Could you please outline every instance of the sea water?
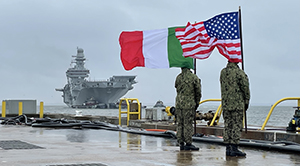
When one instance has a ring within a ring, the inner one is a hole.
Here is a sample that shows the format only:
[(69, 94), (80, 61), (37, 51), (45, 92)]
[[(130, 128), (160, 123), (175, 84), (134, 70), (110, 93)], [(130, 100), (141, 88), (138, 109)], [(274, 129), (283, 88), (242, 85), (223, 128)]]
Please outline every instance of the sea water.
[[(82, 115), (101, 116), (119, 117), (119, 109), (81, 109), (69, 108), (71, 107), (60, 105), (62, 106), (57, 106), (45, 105), (44, 108), (44, 113), (47, 114), (72, 114), (76, 115), (76, 111), (81, 111)], [(267, 126), (286, 127), (290, 121), (293, 117), (295, 110), (296, 109), (291, 106), (277, 106), (272, 112), (270, 117), (267, 123)], [(247, 125), (261, 126), (263, 125), (270, 111), (271, 107), (272, 106), (250, 106), (248, 110), (247, 111)], [(202, 113), (206, 113), (209, 111), (217, 112), (215, 111), (218, 109), (218, 105), (200, 105), (197, 110)], [(143, 108), (141, 112), (141, 117), (145, 119), (145, 108)], [(219, 122), (223, 123), (223, 119), (221, 115), (221, 118)], [(121, 117), (127, 116), (126, 114), (122, 114)], [(153, 108), (153, 106), (147, 106), (147, 108)], [(125, 109), (121, 111), (126, 111), (126, 109)]]

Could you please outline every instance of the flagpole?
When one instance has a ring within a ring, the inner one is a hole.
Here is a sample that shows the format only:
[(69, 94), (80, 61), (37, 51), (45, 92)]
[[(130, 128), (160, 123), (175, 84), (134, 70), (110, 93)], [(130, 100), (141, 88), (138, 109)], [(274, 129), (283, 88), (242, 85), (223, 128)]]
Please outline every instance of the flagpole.
[[(197, 108), (195, 108), (194, 119), (194, 135), (196, 135), (196, 114)], [(196, 58), (194, 58), (194, 73), (196, 76)]]
[[(244, 63), (243, 50), (242, 35), (242, 29), (241, 14), (241, 6), (239, 6), (239, 22), (240, 38), (241, 51), (242, 65), (242, 70), (244, 70)], [(244, 115), (245, 119), (244, 117), (245, 129), (245, 133), (247, 133), (247, 120), (246, 111), (244, 108)]]
[[(196, 76), (196, 58), (192, 58), (194, 59), (194, 73)], [(195, 20), (195, 25), (197, 23)]]
[(242, 37), (242, 29), (241, 14), (241, 8), (239, 5), (239, 23), (240, 37), (241, 52), (242, 64), (242, 70), (244, 70), (244, 65), (243, 50), (243, 44), (242, 40), (243, 42)]
[[(194, 135), (196, 135), (196, 114), (197, 108), (195, 108), (194, 119)], [(194, 73), (196, 76), (196, 58), (194, 58)], [(195, 23), (196, 25), (196, 20)]]
[(194, 74), (196, 74), (196, 58), (194, 58)]

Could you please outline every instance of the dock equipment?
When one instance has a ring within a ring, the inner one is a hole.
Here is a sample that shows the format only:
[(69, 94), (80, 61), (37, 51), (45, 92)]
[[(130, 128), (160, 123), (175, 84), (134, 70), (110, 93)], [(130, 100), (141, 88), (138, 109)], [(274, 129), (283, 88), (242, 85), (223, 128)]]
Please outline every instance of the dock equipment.
[(268, 114), (268, 115), (265, 120), (261, 128), (261, 130), (264, 130), (267, 123), (274, 109), (277, 105), (283, 101), (288, 100), (297, 100), (298, 102), (298, 107), (300, 107), (300, 97), (285, 97), (287, 98), (283, 98), (279, 100), (274, 104), (272, 106)]
[(292, 108), (296, 108), (295, 112), (293, 116), (293, 117), (289, 123), (289, 126), (285, 129), (288, 131), (292, 131), (292, 132), (296, 131), (297, 127), (300, 127), (300, 107), (294, 107)]
[[(141, 119), (141, 105), (138, 99), (136, 98), (122, 98), (121, 100), (120, 98), (119, 107), (119, 125), (121, 125), (121, 114), (127, 114), (127, 126), (129, 125), (129, 121), (133, 116), (130, 115), (136, 115), (138, 116), (137, 119)], [(127, 105), (127, 111), (123, 111), (120, 109), (122, 109), (121, 105), (123, 101), (125, 101)], [(135, 101), (137, 102), (134, 102)]]
[[(221, 104), (220, 104), (211, 122), (209, 126), (213, 126), (214, 123), (218, 116), (219, 117), (221, 117), (222, 109), (221, 105), (222, 106)], [(200, 101), (199, 105), (205, 102), (212, 101), (221, 101), (221, 99), (208, 99)], [(220, 118), (217, 120), (217, 123), (219, 123), (219, 120)]]

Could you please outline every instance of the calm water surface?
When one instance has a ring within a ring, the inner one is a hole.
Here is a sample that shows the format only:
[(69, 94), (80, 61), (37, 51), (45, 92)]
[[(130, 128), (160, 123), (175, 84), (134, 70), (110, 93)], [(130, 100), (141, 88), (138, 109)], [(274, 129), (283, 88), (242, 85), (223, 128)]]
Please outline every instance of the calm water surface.
[[(117, 109), (78, 109), (70, 108), (66, 106), (44, 106), (44, 113), (57, 114), (61, 113), (70, 114), (76, 114), (76, 111), (81, 111), (83, 116), (84, 115), (88, 115), (109, 116), (113, 116), (118, 117), (119, 115), (119, 110)], [(267, 126), (286, 127), (293, 116), (295, 108), (292, 107), (294, 106), (277, 106), (273, 111), (267, 124)], [(247, 112), (247, 124), (249, 125), (253, 125), (262, 126), (271, 108), (271, 106), (250, 106)], [(214, 112), (218, 109), (218, 105), (203, 105), (198, 107), (198, 111), (205, 113), (211, 110)], [(142, 109), (142, 118), (146, 117), (145, 116), (145, 109)], [(223, 122), (223, 119), (221, 117), (220, 122)], [(151, 108), (151, 106), (147, 106), (147, 108)], [(122, 114), (122, 116), (126, 116), (126, 114)], [(39, 108), (36, 109), (39, 110)]]

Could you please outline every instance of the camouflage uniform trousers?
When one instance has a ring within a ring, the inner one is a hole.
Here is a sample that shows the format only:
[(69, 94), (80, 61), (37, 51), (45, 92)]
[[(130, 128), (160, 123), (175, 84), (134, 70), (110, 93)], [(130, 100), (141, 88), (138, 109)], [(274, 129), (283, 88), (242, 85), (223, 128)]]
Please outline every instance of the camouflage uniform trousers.
[(243, 110), (235, 110), (231, 111), (227, 110), (223, 110), (223, 114), (225, 129), (224, 127), (223, 138), (223, 142), (227, 144), (239, 144), (241, 134), (243, 127)]
[(192, 143), (192, 136), (194, 132), (193, 129), (193, 122), (194, 118), (193, 114), (195, 110), (191, 109), (176, 109), (176, 113), (177, 129), (177, 142), (180, 143), (184, 143), (182, 142), (188, 143)]

